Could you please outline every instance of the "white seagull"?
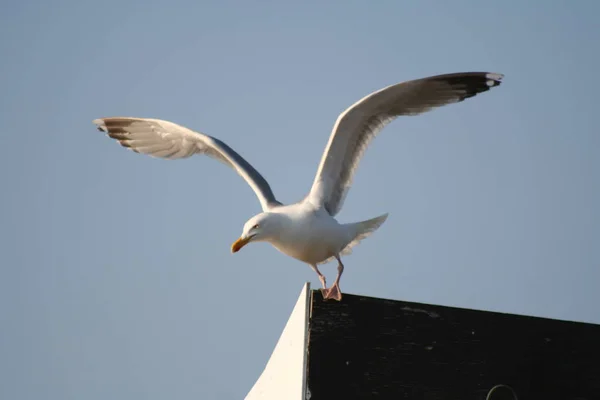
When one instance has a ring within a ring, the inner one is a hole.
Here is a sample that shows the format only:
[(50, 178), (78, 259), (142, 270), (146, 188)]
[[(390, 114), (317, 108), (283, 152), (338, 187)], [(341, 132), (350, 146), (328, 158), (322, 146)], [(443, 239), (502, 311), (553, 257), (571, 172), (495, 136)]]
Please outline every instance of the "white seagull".
[[(386, 214), (362, 222), (340, 223), (334, 217), (340, 211), (360, 160), (369, 143), (386, 125), (399, 116), (417, 115), (441, 106), (462, 101), (499, 85), (504, 75), (490, 72), (465, 72), (433, 76), (404, 82), (389, 86), (372, 93), (358, 101), (340, 114), (334, 126), (317, 171), (311, 190), (304, 199), (294, 204), (284, 205), (277, 200), (266, 180), (241, 156), (221, 140), (189, 129), (172, 122), (156, 119), (124, 117), (99, 118), (93, 121), (100, 131), (105, 132), (123, 146), (136, 152), (167, 159), (186, 158), (195, 154), (204, 154), (219, 160), (235, 170), (253, 189), (262, 207), (262, 212), (252, 217), (245, 223), (241, 236), (230, 247), (234, 253), (250, 242), (266, 241), (285, 254), (310, 265), (320, 279), (324, 299), (341, 300), (340, 279), (344, 269), (341, 256), (349, 253), (351, 248), (379, 228), (387, 218)], [(319, 271), (318, 265), (334, 260), (338, 262), (337, 276), (332, 286), (327, 288), (325, 276)]]

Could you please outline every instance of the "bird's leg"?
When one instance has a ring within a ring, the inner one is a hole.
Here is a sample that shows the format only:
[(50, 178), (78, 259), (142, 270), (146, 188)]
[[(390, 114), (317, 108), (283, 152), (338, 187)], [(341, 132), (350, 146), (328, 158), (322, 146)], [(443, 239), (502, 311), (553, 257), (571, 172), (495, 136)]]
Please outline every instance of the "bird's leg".
[(310, 265), (312, 269), (316, 272), (323, 287), (323, 289), (326, 289), (326, 279), (324, 275), (320, 272), (317, 266), (318, 265)]
[(338, 262), (338, 273), (335, 280), (333, 285), (328, 289), (321, 289), (324, 299), (334, 299), (341, 302), (342, 296), (341, 290), (339, 286), (339, 282), (342, 274), (344, 270), (344, 266), (340, 258), (336, 254), (336, 258)]

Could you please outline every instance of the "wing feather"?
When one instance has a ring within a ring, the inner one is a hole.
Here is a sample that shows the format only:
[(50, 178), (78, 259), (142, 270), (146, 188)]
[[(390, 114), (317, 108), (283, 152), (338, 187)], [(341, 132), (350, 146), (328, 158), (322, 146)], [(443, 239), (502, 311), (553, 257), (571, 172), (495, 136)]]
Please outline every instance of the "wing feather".
[(338, 118), (334, 126), (320, 163), (312, 186), (306, 200), (318, 205), (323, 205), (331, 215), (337, 214), (340, 210), (351, 185), (353, 177), (362, 156), (372, 139), (388, 124), (399, 116), (411, 116), (418, 115), (438, 107), (463, 101), (500, 84), (504, 75), (485, 72), (467, 72), (433, 76), (392, 85), (370, 94), (346, 109)]
[(233, 168), (252, 188), (259, 200), (263, 211), (282, 204), (276, 199), (268, 183), (257, 170), (240, 155), (225, 143), (213, 137), (196, 132), (177, 124), (167, 121), (156, 119), (122, 117), (99, 118), (93, 121), (99, 130), (105, 132), (110, 137), (116, 140), (123, 146), (135, 152), (166, 159), (177, 159), (186, 158), (196, 154), (205, 154)]

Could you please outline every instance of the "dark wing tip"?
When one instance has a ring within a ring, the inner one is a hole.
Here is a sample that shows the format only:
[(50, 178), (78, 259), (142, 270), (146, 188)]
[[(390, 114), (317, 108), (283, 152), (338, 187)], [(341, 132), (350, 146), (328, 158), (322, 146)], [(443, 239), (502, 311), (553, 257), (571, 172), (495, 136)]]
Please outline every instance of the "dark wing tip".
[(487, 83), (492, 87), (495, 86), (499, 86), (502, 82), (503, 77), (504, 79), (504, 74), (498, 73), (488, 73), (490, 72), (486, 73), (486, 78), (488, 78), (490, 82), (491, 83)]
[(110, 117), (108, 118), (101, 118), (95, 119), (91, 122), (96, 125), (98, 130), (105, 132), (113, 128), (118, 127), (122, 127), (122, 128), (130, 126), (135, 121), (131, 118), (117, 117)]
[(462, 73), (443, 75), (434, 78), (434, 80), (442, 81), (458, 91), (462, 91), (462, 94), (459, 101), (472, 97), (480, 93), (486, 92), (492, 88), (500, 85), (504, 76), (503, 74), (487, 72), (472, 72), (468, 73)]
[(107, 128), (103, 119), (96, 119), (91, 122), (95, 125), (96, 125), (97, 130), (101, 131), (102, 132), (107, 132)]
[(134, 151), (134, 152), (138, 153), (139, 151), (132, 147), (128, 140), (130, 137), (130, 132), (125, 128), (130, 125), (130, 121), (124, 119), (116, 118), (100, 118), (92, 121), (96, 126), (99, 131), (106, 133), (109, 138), (115, 139), (124, 147)]

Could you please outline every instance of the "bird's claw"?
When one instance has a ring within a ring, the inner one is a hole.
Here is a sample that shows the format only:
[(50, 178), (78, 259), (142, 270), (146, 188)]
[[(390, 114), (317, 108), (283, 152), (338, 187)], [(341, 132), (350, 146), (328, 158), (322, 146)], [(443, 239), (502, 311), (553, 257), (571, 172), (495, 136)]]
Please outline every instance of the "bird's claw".
[(338, 284), (334, 284), (331, 288), (324, 288), (320, 289), (321, 293), (322, 293), (324, 300), (333, 299), (339, 301), (343, 300), (342, 299), (342, 294)]

